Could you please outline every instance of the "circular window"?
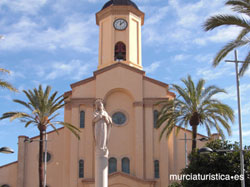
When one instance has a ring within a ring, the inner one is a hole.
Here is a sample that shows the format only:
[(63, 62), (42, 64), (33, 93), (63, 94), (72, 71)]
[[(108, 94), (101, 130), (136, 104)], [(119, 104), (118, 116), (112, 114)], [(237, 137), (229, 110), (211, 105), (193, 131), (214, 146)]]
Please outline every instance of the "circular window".
[(125, 114), (121, 112), (117, 112), (113, 114), (112, 117), (113, 122), (117, 125), (123, 125), (126, 121), (127, 119)]

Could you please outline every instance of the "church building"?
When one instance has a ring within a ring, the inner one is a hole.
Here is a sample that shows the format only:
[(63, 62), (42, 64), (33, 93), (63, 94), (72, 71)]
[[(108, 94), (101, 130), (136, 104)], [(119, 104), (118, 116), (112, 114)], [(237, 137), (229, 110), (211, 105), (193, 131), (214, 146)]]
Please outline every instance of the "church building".
[[(94, 187), (95, 173), (95, 147), (92, 122), (95, 100), (99, 98), (103, 100), (106, 111), (112, 118), (114, 124), (112, 128), (108, 146), (109, 150), (109, 187), (167, 187), (171, 182), (170, 175), (179, 173), (185, 166), (185, 141), (183, 141), (185, 129), (181, 129), (178, 135), (173, 132), (168, 139), (164, 137), (159, 139), (162, 128), (156, 129), (157, 116), (161, 106), (156, 105), (157, 102), (168, 99), (174, 99), (175, 94), (169, 91), (168, 84), (149, 78), (143, 70), (141, 51), (141, 28), (144, 23), (144, 13), (130, 0), (109, 0), (96, 15), (96, 23), (99, 27), (99, 58), (96, 71), (93, 72), (93, 76), (70, 85), (72, 89), (64, 94), (70, 97), (67, 98), (64, 113), (64, 120), (77, 126), (81, 131), (79, 140), (66, 128), (59, 128), (59, 136), (55, 131), (48, 132), (47, 177), (47, 187)], [(0, 167), (0, 187), (38, 187), (38, 143), (34, 142), (40, 138), (34, 137), (18, 136), (18, 161)], [(186, 130), (188, 140), (192, 138), (192, 131)], [(191, 150), (191, 141), (187, 141), (188, 154)], [(200, 148), (204, 143), (198, 141), (197, 144)], [(197, 138), (205, 137), (199, 134)]]

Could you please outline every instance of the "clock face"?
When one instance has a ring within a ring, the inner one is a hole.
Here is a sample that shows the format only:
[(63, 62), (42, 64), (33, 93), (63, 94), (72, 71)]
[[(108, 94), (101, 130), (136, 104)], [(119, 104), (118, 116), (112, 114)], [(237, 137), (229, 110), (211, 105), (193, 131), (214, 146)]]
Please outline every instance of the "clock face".
[(118, 18), (120, 19), (116, 19), (114, 22), (114, 24), (113, 24), (115, 29), (120, 30), (125, 30), (127, 28), (128, 24), (126, 20), (124, 19)]

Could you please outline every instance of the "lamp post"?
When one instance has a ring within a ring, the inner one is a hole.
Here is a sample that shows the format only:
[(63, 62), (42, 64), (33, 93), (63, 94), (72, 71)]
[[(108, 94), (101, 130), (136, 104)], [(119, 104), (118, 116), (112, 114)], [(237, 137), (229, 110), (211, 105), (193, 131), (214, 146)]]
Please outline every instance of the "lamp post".
[[(45, 140), (42, 140), (45, 142), (44, 157), (44, 182), (43, 186), (46, 187), (47, 179), (47, 152), (48, 154), (47, 150), (47, 146), (48, 138), (46, 130), (45, 131)], [(28, 141), (30, 143), (34, 141), (41, 141), (39, 140), (32, 140), (28, 138), (27, 138), (23, 141)]]
[[(203, 147), (199, 149), (198, 152), (199, 154), (203, 154), (218, 153), (227, 153), (230, 152), (228, 153), (236, 152), (236, 150), (232, 150), (222, 149), (214, 150), (208, 147)], [(246, 149), (247, 150), (241, 150), (244, 152), (242, 153), (246, 152), (250, 151), (250, 150)]]
[(241, 180), (241, 187), (245, 187), (244, 167), (244, 161), (243, 148), (242, 131), (242, 127), (241, 122), (242, 124), (241, 115), (241, 108), (240, 91), (240, 81), (238, 68), (238, 64), (241, 63), (247, 63), (249, 62), (242, 61), (238, 61), (238, 59), (237, 50), (234, 51), (235, 59), (236, 60), (227, 60), (224, 62), (230, 62), (235, 63), (236, 79), (237, 92), (238, 110), (238, 116), (239, 130), (240, 148), (240, 161), (241, 173), (243, 176), (243, 180)]
[(14, 150), (8, 147), (3, 147), (1, 148), (0, 149), (0, 153), (10, 154), (14, 153)]
[[(204, 147), (198, 150), (199, 155), (200, 154), (204, 154), (217, 153), (222, 153), (235, 152), (234, 150), (228, 150), (224, 149), (214, 150), (208, 147)], [(249, 150), (244, 150), (247, 151)]]
[[(188, 161), (187, 154), (187, 140), (194, 140), (192, 139), (187, 138), (186, 132), (186, 128), (185, 127), (184, 138), (185, 139), (178, 139), (180, 140), (184, 140), (185, 142), (185, 166), (186, 168), (188, 164), (187, 161)], [(202, 142), (204, 142), (210, 140), (206, 137), (201, 138), (195, 140), (197, 141), (198, 140)]]
[(46, 187), (47, 179), (47, 133), (45, 129), (45, 149), (44, 164), (44, 187)]

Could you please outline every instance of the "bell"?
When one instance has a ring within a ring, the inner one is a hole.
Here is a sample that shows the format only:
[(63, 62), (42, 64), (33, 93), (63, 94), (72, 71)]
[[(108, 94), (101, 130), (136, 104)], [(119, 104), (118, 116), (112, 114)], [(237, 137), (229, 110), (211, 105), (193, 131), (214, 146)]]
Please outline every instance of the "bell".
[(120, 51), (116, 56), (116, 60), (120, 61), (123, 60), (124, 60), (124, 56)]

